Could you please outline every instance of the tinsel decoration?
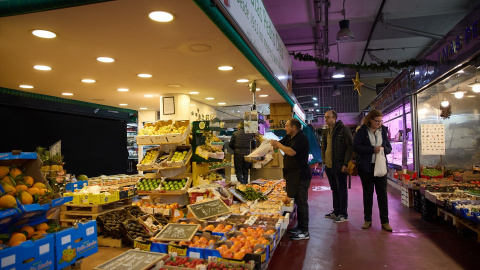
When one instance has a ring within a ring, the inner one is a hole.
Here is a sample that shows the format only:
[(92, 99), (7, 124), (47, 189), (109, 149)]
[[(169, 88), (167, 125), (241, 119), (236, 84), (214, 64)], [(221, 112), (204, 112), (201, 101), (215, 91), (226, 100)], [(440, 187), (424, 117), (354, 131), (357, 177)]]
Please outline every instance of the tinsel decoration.
[(445, 107), (441, 106), (440, 105), (441, 112), (440, 116), (445, 120), (445, 119), (449, 119), (452, 113), (451, 109), (451, 105), (449, 105)]
[(313, 61), (319, 66), (326, 67), (345, 68), (349, 68), (355, 70), (361, 70), (359, 69), (365, 70), (382, 71), (387, 70), (391, 68), (396, 69), (400, 69), (407, 68), (413, 66), (417, 66), (419, 63), (419, 61), (413, 58), (403, 62), (401, 62), (390, 60), (380, 63), (372, 63), (368, 64), (364, 62), (362, 65), (360, 62), (353, 64), (347, 64), (333, 61), (329, 59), (321, 59), (307, 54), (291, 52), (290, 54), (293, 55), (294, 59), (301, 61)]

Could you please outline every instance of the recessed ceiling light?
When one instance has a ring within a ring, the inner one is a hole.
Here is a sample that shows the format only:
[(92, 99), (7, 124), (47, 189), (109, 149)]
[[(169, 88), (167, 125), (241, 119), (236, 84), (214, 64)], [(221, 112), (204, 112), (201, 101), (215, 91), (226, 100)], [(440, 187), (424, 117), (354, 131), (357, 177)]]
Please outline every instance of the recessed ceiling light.
[(107, 63), (111, 63), (115, 61), (115, 59), (108, 57), (98, 57), (97, 60), (101, 62)]
[(190, 92), (188, 93), (193, 95), (194, 94), (199, 94), (199, 92), (193, 91), (194, 92)]
[(29, 85), (21, 85), (18, 87), (23, 88), (30, 88), (28, 89), (35, 88), (33, 86)]
[(225, 102), (222, 102), (218, 103), (218, 105), (226, 105), (226, 103)]
[(247, 79), (239, 79), (235, 81), (241, 83), (249, 82), (249, 80)]
[(229, 66), (222, 66), (218, 67), (218, 69), (224, 71), (228, 71), (233, 69), (233, 67)]
[[(474, 95), (469, 95), (466, 97), (470, 98), (477, 97)], [(32, 86), (32, 88), (33, 88), (33, 87)]]
[(66, 93), (62, 93), (62, 95), (67, 96), (73, 96), (73, 93), (69, 93), (65, 92)]
[(155, 11), (150, 13), (149, 12), (149, 16), (152, 20), (160, 22), (169, 22), (173, 20), (174, 18), (173, 14), (167, 12), (161, 11)]
[(167, 84), (167, 87), (174, 87), (179, 88), (182, 86), (178, 84)]
[(144, 107), (139, 108), (142, 110), (146, 110), (148, 108)]
[(127, 92), (130, 90), (126, 88), (118, 88), (117, 91), (123, 92)]
[(144, 97), (153, 97), (155, 95), (144, 95)]
[(261, 88), (256, 88), (256, 91), (261, 91)]
[(124, 103), (122, 103), (118, 105), (122, 106), (127, 106), (129, 104)]
[(212, 97), (208, 97), (204, 99), (208, 100), (214, 100), (214, 98)]
[(259, 95), (259, 97), (267, 97), (269, 96), (265, 94), (263, 95)]
[(95, 83), (96, 81), (92, 79), (82, 79), (81, 81), (85, 83)]
[(56, 36), (57, 35), (53, 32), (45, 30), (34, 30), (33, 29), (32, 34), (38, 37), (45, 38), (55, 38)]
[(138, 74), (138, 77), (145, 78), (150, 78), (153, 76), (150, 74)]
[(35, 64), (34, 69), (41, 70), (51, 70), (52, 68), (48, 66), (42, 65), (36, 65)]

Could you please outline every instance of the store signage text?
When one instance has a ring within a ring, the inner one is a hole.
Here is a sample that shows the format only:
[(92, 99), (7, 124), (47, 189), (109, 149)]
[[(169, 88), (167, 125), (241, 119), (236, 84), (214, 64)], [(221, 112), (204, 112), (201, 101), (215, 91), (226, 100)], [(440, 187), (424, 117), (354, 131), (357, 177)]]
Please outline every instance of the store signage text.
[(261, 0), (232, 0), (228, 1), (219, 1), (237, 24), (258, 53), (262, 58), (273, 73), (273, 75), (279, 79), (285, 89), (288, 89), (288, 83), (291, 64), (291, 58), (287, 50), (273, 24)]
[(478, 39), (480, 37), (479, 20), (477, 20), (470, 26), (463, 31), (464, 35), (459, 35), (452, 41), (443, 47), (442, 51), (438, 53), (439, 64), (449, 59), (453, 55), (460, 51), (467, 45), (471, 42)]
[(403, 79), (399, 80), (391, 85), (387, 85), (390, 87), (387, 90), (383, 91), (381, 96), (371, 104), (371, 107), (378, 110), (381, 110), (385, 108), (389, 105), (394, 102), (401, 97), (407, 92), (408, 80), (406, 76), (404, 76)]

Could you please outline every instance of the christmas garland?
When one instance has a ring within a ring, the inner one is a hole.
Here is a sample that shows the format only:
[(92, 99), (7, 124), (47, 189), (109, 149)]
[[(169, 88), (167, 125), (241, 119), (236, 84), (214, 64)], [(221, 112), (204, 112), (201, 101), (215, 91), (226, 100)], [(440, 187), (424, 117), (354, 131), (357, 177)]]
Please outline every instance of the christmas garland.
[(307, 54), (291, 52), (290, 54), (294, 56), (294, 59), (301, 61), (313, 61), (319, 66), (327, 67), (344, 68), (349, 68), (355, 70), (367, 70), (380, 71), (387, 70), (391, 68), (397, 69), (401, 69), (406, 68), (411, 66), (415, 66), (419, 64), (419, 61), (413, 58), (409, 60), (402, 62), (395, 61), (391, 60), (377, 64), (373, 63), (369, 64), (365, 63), (362, 64), (358, 62), (354, 64), (346, 64), (338, 62), (333, 61), (328, 59), (321, 59)]

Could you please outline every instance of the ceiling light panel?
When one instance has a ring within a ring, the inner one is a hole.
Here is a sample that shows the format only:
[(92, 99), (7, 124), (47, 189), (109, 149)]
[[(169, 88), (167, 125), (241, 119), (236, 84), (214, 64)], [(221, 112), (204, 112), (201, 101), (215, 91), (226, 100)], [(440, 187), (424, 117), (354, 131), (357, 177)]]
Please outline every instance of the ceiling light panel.
[(35, 64), (34, 69), (47, 71), (52, 69), (51, 67), (43, 65), (36, 65)]
[(107, 63), (111, 63), (115, 61), (115, 59), (108, 57), (99, 57), (98, 56), (97, 61)]
[(168, 12), (162, 11), (156, 11), (149, 13), (150, 20), (151, 19), (158, 22), (169, 22), (173, 20), (174, 19), (174, 15)]
[(53, 32), (45, 30), (33, 30), (32, 33), (34, 35), (41, 38), (46, 38), (50, 39), (51, 38), (55, 38), (56, 36), (57, 35)]

